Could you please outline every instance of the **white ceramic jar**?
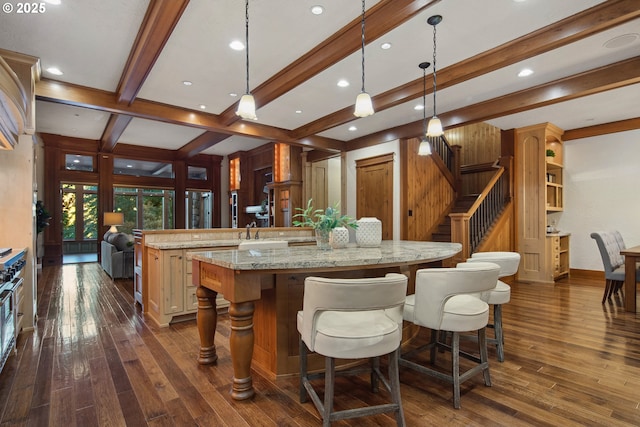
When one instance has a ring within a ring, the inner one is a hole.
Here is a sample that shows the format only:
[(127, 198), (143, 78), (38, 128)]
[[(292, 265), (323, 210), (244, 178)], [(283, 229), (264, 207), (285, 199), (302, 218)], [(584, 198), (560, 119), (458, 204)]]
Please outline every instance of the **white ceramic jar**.
[(378, 247), (381, 245), (382, 237), (382, 225), (380, 220), (374, 217), (364, 217), (357, 220), (358, 227), (356, 230), (356, 242), (359, 247)]
[(332, 229), (330, 235), (330, 243), (332, 248), (337, 249), (341, 248), (345, 248), (349, 242), (349, 232), (347, 228), (343, 227), (337, 227)]

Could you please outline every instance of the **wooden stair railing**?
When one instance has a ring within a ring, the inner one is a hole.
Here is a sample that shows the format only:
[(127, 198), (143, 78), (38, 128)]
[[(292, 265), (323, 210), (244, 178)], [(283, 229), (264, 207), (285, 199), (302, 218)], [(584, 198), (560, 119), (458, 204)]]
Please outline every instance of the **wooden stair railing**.
[(437, 137), (427, 137), (433, 153), (437, 153), (439, 156), (433, 156), (434, 161), (450, 184), (456, 191), (459, 191), (462, 182), (460, 160), (460, 154), (461, 146), (457, 145), (450, 146), (444, 135)]
[(475, 202), (466, 213), (450, 213), (451, 223), (451, 242), (462, 243), (462, 251), (454, 257), (454, 262), (461, 262), (470, 257), (512, 198), (513, 183), (512, 178), (512, 157), (502, 157), (496, 162), (497, 170)]

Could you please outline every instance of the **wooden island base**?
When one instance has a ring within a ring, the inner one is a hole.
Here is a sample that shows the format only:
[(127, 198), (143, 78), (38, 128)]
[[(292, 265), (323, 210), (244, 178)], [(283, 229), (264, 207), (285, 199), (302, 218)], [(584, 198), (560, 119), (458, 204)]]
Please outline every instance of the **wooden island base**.
[[(409, 277), (408, 293), (413, 293), (415, 272), (418, 268), (436, 266), (459, 251), (459, 244), (444, 244), (446, 249), (433, 242), (403, 242), (410, 247), (415, 244), (421, 247), (435, 244), (438, 249), (434, 252), (415, 254), (403, 247), (399, 249), (389, 242), (389, 262), (367, 263), (366, 259), (347, 265), (327, 261), (328, 266), (319, 266), (310, 261), (301, 268), (255, 268), (260, 261), (268, 265), (277, 265), (276, 258), (265, 252), (261, 260), (251, 259), (244, 263), (250, 263), (253, 269), (243, 268), (241, 257), (249, 256), (236, 251), (220, 251), (193, 255), (193, 283), (197, 284), (198, 308), (197, 321), (201, 345), (198, 363), (211, 364), (217, 361), (214, 338), (217, 323), (216, 296), (221, 292), (230, 302), (229, 315), (231, 327), (230, 336), (230, 349), (234, 375), (231, 396), (238, 401), (251, 398), (254, 394), (251, 376), (251, 366), (274, 378), (289, 375), (297, 375), (299, 371), (299, 335), (297, 329), (297, 314), (302, 308), (304, 281), (306, 277), (311, 276), (350, 278), (379, 277), (391, 272), (402, 273)], [(320, 256), (315, 248), (295, 248), (295, 254), (286, 249), (280, 250), (283, 258), (300, 260), (307, 250), (309, 259)], [(308, 363), (310, 371), (324, 369), (324, 357), (311, 353)], [(407, 327), (404, 332), (403, 340), (408, 340), (416, 331), (416, 327)], [(357, 247), (351, 254), (367, 253)], [(334, 257), (340, 258), (349, 253), (345, 250)], [(343, 366), (354, 361), (342, 360), (338, 365)], [(374, 252), (380, 258), (380, 248)], [(226, 261), (225, 255), (234, 261)]]

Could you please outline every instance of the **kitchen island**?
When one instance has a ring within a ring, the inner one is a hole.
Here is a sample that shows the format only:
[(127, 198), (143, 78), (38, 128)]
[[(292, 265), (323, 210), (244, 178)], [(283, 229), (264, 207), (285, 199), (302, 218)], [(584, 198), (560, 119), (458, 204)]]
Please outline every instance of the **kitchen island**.
[[(250, 399), (254, 394), (251, 375), (251, 366), (273, 376), (290, 375), (298, 372), (298, 335), (296, 325), (296, 314), (301, 309), (305, 277), (312, 276), (351, 278), (381, 276), (389, 272), (401, 272), (409, 277), (409, 292), (413, 293), (415, 272), (418, 268), (439, 265), (440, 261), (450, 258), (461, 250), (461, 245), (457, 243), (402, 241), (383, 241), (381, 247), (373, 248), (350, 247), (326, 251), (320, 250), (314, 246), (291, 247), (283, 249), (251, 250), (247, 251), (229, 250), (198, 252), (192, 254), (192, 278), (198, 300), (197, 319), (200, 342), (199, 364), (211, 364), (217, 361), (214, 339), (217, 323), (216, 298), (218, 293), (223, 293), (230, 302), (229, 313), (231, 326), (230, 347), (234, 376), (231, 394), (235, 400)], [(309, 359), (309, 369), (320, 369), (323, 365), (321, 357)]]

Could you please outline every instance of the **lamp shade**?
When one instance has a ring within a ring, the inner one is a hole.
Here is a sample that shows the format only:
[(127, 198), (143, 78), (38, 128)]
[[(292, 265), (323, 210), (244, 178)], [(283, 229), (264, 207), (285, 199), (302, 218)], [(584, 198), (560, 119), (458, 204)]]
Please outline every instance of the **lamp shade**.
[(420, 144), (418, 150), (418, 155), (423, 156), (427, 156), (432, 154), (431, 148), (428, 140), (424, 139), (423, 139)]
[(124, 225), (124, 214), (120, 212), (104, 212), (104, 225), (112, 226), (109, 231), (113, 233), (117, 232), (116, 225)]
[(355, 110), (354, 115), (358, 117), (366, 117), (374, 114), (374, 111), (371, 98), (369, 94), (365, 92), (361, 92), (357, 97), (355, 105)]
[(254, 97), (250, 94), (246, 94), (241, 97), (236, 114), (244, 119), (257, 120), (255, 102)]
[(429, 137), (436, 137), (441, 136), (444, 134), (442, 126), (440, 119), (439, 120), (437, 116), (433, 116), (429, 122), (426, 135)]

